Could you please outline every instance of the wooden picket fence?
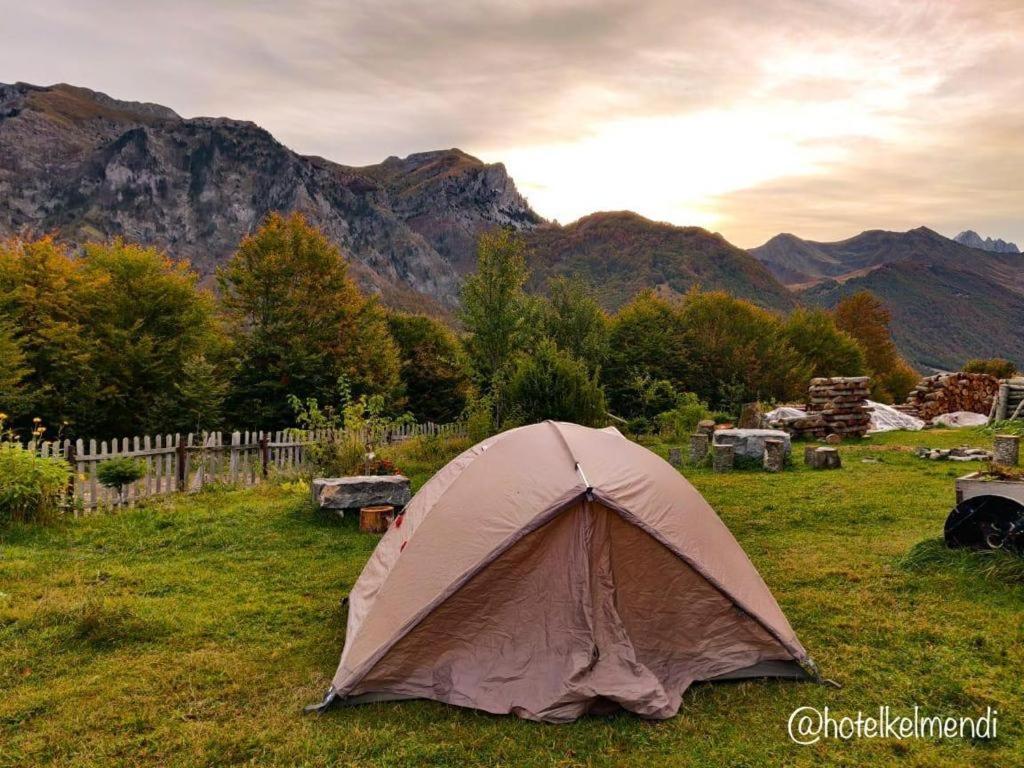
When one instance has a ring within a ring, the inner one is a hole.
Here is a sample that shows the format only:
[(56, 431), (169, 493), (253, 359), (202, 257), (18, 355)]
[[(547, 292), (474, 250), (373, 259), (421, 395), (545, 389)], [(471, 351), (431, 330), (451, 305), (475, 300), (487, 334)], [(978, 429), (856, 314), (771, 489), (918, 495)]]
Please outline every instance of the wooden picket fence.
[[(239, 486), (254, 486), (272, 476), (298, 471), (304, 466), (306, 446), (334, 435), (331, 431), (290, 429), (275, 432), (247, 431), (154, 435), (103, 441), (78, 439), (30, 442), (27, 447), (45, 457), (59, 457), (69, 462), (74, 469), (71, 489), (74, 509), (91, 510), (99, 507), (132, 504), (143, 498), (182, 491), (197, 491), (212, 484)], [(398, 442), (420, 436), (466, 436), (465, 424), (402, 424), (382, 430), (360, 430), (358, 436), (362, 443), (375, 445)], [(117, 456), (143, 460), (146, 468), (145, 475), (125, 489), (124, 497), (120, 498), (116, 490), (102, 486), (97, 477), (98, 465)]]

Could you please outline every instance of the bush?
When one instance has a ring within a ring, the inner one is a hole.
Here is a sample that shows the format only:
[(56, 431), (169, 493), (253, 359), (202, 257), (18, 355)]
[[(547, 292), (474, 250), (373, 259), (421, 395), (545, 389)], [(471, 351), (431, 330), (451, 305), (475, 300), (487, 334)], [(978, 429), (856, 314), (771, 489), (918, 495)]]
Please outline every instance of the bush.
[(675, 408), (661, 413), (658, 417), (659, 426), (664, 437), (678, 441), (682, 441), (695, 431), (698, 423), (704, 419), (711, 418), (712, 415), (707, 405), (694, 393), (689, 392), (679, 395)]
[(119, 495), (123, 497), (126, 488), (132, 483), (143, 478), (146, 473), (146, 463), (142, 460), (123, 456), (102, 461), (97, 468), (97, 478), (102, 485), (106, 487), (116, 489)]
[(51, 519), (58, 514), (65, 500), (67, 487), (71, 471), (69, 465), (61, 459), (52, 457), (43, 458), (15, 443), (3, 442), (0, 446), (0, 523), (13, 521), (30, 522), (43, 522)]
[(1000, 379), (1012, 378), (1017, 372), (1016, 364), (1006, 359), (998, 358), (992, 358), (990, 359), (973, 359), (968, 361), (963, 367), (963, 371), (969, 373), (978, 373), (987, 374)]
[(605, 416), (605, 399), (596, 374), (591, 374), (584, 363), (556, 347), (552, 341), (544, 340), (531, 355), (520, 357), (516, 362), (509, 379), (506, 392), (511, 411), (523, 419), (525, 423), (533, 423), (549, 419), (572, 422), (588, 426), (596, 426)]

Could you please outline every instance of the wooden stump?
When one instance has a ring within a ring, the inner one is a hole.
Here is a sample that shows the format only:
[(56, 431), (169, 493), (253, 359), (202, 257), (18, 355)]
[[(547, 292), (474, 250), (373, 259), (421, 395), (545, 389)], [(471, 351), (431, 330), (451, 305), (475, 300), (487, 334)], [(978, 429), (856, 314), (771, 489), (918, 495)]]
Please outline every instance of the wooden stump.
[(697, 431), (707, 434), (709, 437), (713, 434), (715, 427), (715, 421), (708, 419), (706, 420), (701, 420), (698, 424)]
[(365, 506), (360, 509), (360, 531), (367, 533), (385, 533), (395, 516), (395, 507), (390, 505)]
[(671, 465), (675, 468), (680, 468), (682, 464), (681, 449), (677, 447), (673, 447), (669, 449), (668, 460)]
[(784, 441), (777, 439), (765, 439), (764, 443), (763, 466), (766, 471), (773, 472), (779, 472), (783, 470), (785, 455), (785, 445)]
[(998, 465), (1010, 467), (1017, 466), (1020, 460), (1020, 437), (1015, 435), (998, 435), (994, 437), (993, 462)]
[(804, 452), (804, 461), (805, 465), (812, 468), (816, 468), (816, 457), (815, 453), (818, 447), (810, 445), (805, 447)]
[(815, 469), (837, 469), (841, 468), (841, 458), (838, 449), (830, 447), (820, 447), (815, 450), (814, 465)]
[(713, 470), (720, 473), (732, 470), (734, 463), (735, 453), (732, 444), (713, 444)]
[(697, 432), (690, 435), (690, 462), (696, 464), (702, 462), (706, 457), (708, 453), (710, 445), (710, 436), (705, 432)]

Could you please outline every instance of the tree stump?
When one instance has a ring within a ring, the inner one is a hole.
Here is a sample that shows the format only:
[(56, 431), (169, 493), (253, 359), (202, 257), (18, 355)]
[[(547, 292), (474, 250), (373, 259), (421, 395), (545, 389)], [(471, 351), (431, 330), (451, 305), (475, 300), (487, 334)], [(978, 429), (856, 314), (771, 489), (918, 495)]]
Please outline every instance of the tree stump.
[(713, 470), (720, 473), (732, 470), (734, 463), (735, 453), (732, 445), (726, 444), (715, 444), (712, 446), (713, 452)]
[(395, 507), (390, 505), (375, 505), (360, 508), (360, 531), (367, 533), (383, 533), (387, 531), (388, 527), (394, 519), (395, 515)]
[(815, 450), (814, 465), (815, 469), (837, 469), (841, 468), (841, 458), (838, 449), (831, 447), (820, 447)]
[(708, 453), (710, 445), (710, 436), (705, 432), (697, 432), (690, 435), (690, 462), (696, 464), (702, 462), (706, 457)]
[(701, 420), (697, 426), (697, 431), (707, 434), (709, 437), (713, 434), (715, 427), (715, 421), (708, 419), (706, 420)]
[(785, 444), (782, 440), (774, 439), (766, 439), (764, 442), (763, 466), (766, 471), (773, 472), (778, 472), (782, 471), (784, 465), (785, 451)]
[(993, 462), (998, 465), (1010, 467), (1017, 466), (1020, 460), (1020, 437), (1015, 435), (998, 435), (994, 437)]
[(805, 447), (804, 452), (804, 462), (806, 466), (813, 468), (817, 468), (816, 459), (816, 454), (817, 446), (810, 445)]
[(681, 453), (681, 449), (677, 447), (673, 447), (669, 449), (668, 460), (671, 465), (675, 468), (680, 468), (682, 464)]

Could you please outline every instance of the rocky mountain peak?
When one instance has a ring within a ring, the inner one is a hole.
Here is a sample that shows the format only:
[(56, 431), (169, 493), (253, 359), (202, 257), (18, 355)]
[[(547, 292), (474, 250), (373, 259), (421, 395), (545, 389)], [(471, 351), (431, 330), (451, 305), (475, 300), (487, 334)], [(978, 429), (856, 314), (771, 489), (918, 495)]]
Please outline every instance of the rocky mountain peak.
[(293, 152), (255, 123), (219, 117), (181, 118), (172, 110), (158, 105), (117, 100), (99, 92), (64, 84), (45, 87), (20, 83), (0, 86), (0, 235), (52, 232), (73, 243), (118, 236), (166, 249), (172, 256), (189, 259), (200, 273), (208, 276), (271, 211), (301, 211), (343, 249), (363, 285), (397, 306), (456, 305), (460, 278), (474, 263), (475, 242), (482, 231), (497, 225), (529, 230), (542, 221), (521, 196), (502, 165), (485, 163), (457, 149), (420, 153), (357, 169)]
[(983, 239), (978, 233), (972, 230), (965, 230), (956, 235), (953, 239), (957, 242), (970, 247), (996, 253), (1009, 253), (1013, 254), (1020, 253), (1018, 246), (1014, 243), (988, 237)]

